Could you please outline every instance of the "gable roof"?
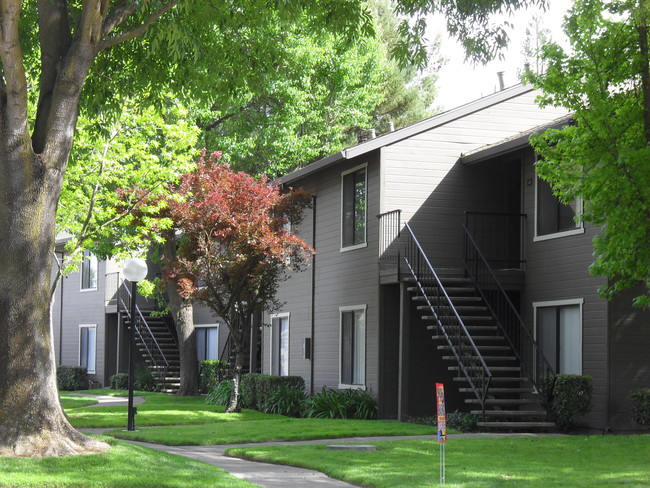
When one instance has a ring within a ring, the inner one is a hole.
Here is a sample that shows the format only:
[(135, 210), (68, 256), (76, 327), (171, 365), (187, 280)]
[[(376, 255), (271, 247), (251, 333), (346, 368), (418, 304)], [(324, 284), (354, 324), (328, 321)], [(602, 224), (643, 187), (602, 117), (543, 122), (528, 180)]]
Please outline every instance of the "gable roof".
[(542, 133), (549, 129), (554, 129), (563, 127), (571, 123), (573, 119), (573, 115), (564, 115), (548, 123), (534, 127), (520, 133), (497, 142), (480, 147), (461, 155), (459, 161), (465, 164), (475, 164), (528, 146), (530, 137), (533, 135)]
[(490, 107), (532, 91), (532, 86), (519, 84), (471, 102), (395, 131), (390, 132), (348, 148), (316, 161), (280, 178), (279, 182), (283, 184), (291, 183), (340, 162), (363, 155), (383, 147), (388, 146), (469, 115), (473, 113)]

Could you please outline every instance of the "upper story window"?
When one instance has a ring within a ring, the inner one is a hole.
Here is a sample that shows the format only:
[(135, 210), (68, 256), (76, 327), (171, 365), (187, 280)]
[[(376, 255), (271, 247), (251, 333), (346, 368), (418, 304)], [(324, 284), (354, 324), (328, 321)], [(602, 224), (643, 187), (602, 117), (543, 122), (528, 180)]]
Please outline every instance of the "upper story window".
[(575, 222), (580, 208), (581, 200), (575, 200), (567, 204), (563, 204), (554, 194), (548, 182), (537, 178), (536, 193), (536, 217), (535, 240), (541, 240), (585, 232), (581, 222)]
[(96, 290), (98, 285), (97, 279), (98, 273), (98, 259), (89, 251), (85, 249), (83, 256), (83, 260), (81, 264), (81, 290)]
[(353, 169), (342, 174), (342, 249), (347, 250), (366, 246), (367, 197), (367, 166), (365, 165)]

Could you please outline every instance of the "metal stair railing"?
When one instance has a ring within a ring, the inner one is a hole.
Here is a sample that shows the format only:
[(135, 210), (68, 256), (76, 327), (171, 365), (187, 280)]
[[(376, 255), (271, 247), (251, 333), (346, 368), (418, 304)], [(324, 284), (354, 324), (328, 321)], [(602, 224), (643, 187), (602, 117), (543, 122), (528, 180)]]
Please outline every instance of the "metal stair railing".
[(131, 324), (132, 330), (136, 332), (137, 336), (153, 366), (153, 371), (158, 383), (162, 388), (166, 388), (166, 378), (169, 367), (169, 362), (156, 339), (139, 307), (136, 304), (135, 308), (136, 316), (135, 320), (131, 317), (130, 300), (135, 298), (131, 296), (129, 288), (123, 281), (119, 289), (118, 300), (118, 310), (127, 316)]
[(404, 236), (406, 241), (403, 250), (403, 260), (433, 316), (438, 329), (438, 334), (443, 336), (450, 347), (458, 363), (459, 373), (464, 375), (480, 404), (484, 418), (487, 397), (492, 377), (492, 373), (474, 342), (464, 323), (450, 299), (439, 278), (424, 252), (410, 226), (406, 222)]
[(540, 392), (540, 380), (544, 377), (554, 375), (554, 371), (530, 331), (525, 325), (519, 314), (467, 227), (463, 225), (465, 234), (464, 259), (466, 269), (475, 286), (496, 322), (499, 329), (503, 334), (519, 361), (522, 373), (529, 379), (536, 389)]

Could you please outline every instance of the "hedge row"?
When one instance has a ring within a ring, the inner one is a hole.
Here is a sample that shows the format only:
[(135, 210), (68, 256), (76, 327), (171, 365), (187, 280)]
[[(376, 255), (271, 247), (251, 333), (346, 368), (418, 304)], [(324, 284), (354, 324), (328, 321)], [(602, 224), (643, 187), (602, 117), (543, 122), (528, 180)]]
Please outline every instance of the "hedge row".
[(62, 365), (57, 367), (57, 384), (59, 390), (67, 391), (71, 391), (88, 389), (89, 385), (89, 380), (86, 368), (78, 366), (68, 366)]
[(271, 395), (283, 386), (290, 388), (298, 388), (304, 390), (305, 386), (304, 379), (299, 376), (277, 376), (265, 375), (257, 373), (249, 373), (242, 376), (241, 384), (240, 399), (242, 408), (249, 408), (257, 410), (261, 410)]

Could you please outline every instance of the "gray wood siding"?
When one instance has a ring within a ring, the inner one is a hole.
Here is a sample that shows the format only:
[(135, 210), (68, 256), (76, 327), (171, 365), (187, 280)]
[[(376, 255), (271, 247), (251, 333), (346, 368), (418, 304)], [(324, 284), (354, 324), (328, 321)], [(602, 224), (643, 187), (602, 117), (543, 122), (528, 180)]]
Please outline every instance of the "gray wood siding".
[(638, 287), (626, 290), (611, 301), (609, 319), (610, 323), (609, 336), (610, 348), (609, 352), (610, 360), (609, 370), (610, 380), (609, 388), (610, 398), (610, 426), (614, 431), (640, 430), (641, 426), (632, 423), (630, 419), (631, 407), (630, 392), (635, 389), (650, 387), (650, 362), (649, 358), (650, 344), (650, 310), (635, 309), (631, 305), (633, 297), (643, 294), (642, 286)]
[[(525, 246), (527, 259), (524, 290), (521, 309), (523, 321), (532, 329), (534, 322), (533, 302), (573, 299), (583, 299), (582, 332), (582, 374), (592, 376), (594, 386), (592, 411), (579, 421), (582, 425), (596, 429), (605, 429), (607, 425), (607, 407), (608, 399), (607, 376), (607, 345), (608, 311), (606, 302), (598, 297), (597, 288), (605, 282), (602, 278), (595, 278), (589, 274), (588, 267), (593, 261), (593, 252), (592, 239), (598, 233), (596, 228), (586, 225), (584, 233), (534, 242), (535, 210), (535, 172), (532, 162), (533, 156), (531, 150), (524, 171), (524, 211), (527, 215), (526, 236)], [(526, 184), (530, 180), (532, 185)]]
[(535, 92), (529, 92), (496, 105), (473, 113), (382, 149), (382, 190), (381, 213), (401, 208), (403, 221), (410, 221), (413, 228), (417, 227), (433, 265), (460, 266), (460, 240), (462, 236), (460, 228), (465, 210), (503, 211), (498, 201), (500, 195), (496, 189), (502, 184), (497, 171), (487, 171), (484, 164), (467, 167), (457, 162), (461, 155), (488, 144), (492, 144), (567, 114), (563, 109), (540, 109), (534, 104)]
[[(337, 389), (339, 382), (339, 307), (355, 305), (366, 305), (366, 387), (375, 395), (378, 388), (378, 290), (377, 244), (378, 226), (376, 216), (379, 210), (379, 166), (377, 157), (351, 160), (302, 180), (298, 183), (316, 197), (316, 250), (315, 267), (299, 273), (293, 273), (290, 279), (281, 285), (278, 297), (285, 305), (276, 312), (290, 313), (290, 374), (304, 376), (308, 389), (313, 386), (313, 391), (318, 392), (324, 386)], [(367, 179), (367, 247), (341, 252), (341, 173), (368, 162)], [(302, 346), (304, 338), (311, 335), (311, 272), (315, 273), (315, 333), (313, 339), (314, 385), (309, 385), (310, 371), (310, 361), (302, 359)], [(311, 231), (313, 211), (309, 211), (299, 233), (307, 242), (312, 243)], [(264, 334), (263, 365), (267, 373), (269, 369), (270, 335), (267, 329)]]
[[(96, 324), (96, 365), (95, 374), (89, 375), (91, 379), (104, 385), (105, 346), (106, 328), (104, 286), (105, 288), (106, 262), (98, 261), (98, 285), (97, 290), (80, 291), (81, 284), (80, 273), (76, 271), (62, 278), (55, 294), (55, 301), (52, 311), (52, 321), (54, 332), (54, 341), (57, 364), (79, 366), (79, 324)], [(63, 303), (63, 316), (61, 312), (61, 303)]]

